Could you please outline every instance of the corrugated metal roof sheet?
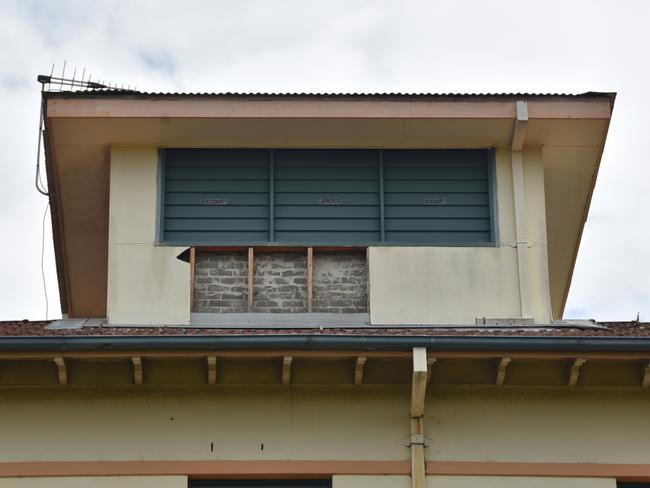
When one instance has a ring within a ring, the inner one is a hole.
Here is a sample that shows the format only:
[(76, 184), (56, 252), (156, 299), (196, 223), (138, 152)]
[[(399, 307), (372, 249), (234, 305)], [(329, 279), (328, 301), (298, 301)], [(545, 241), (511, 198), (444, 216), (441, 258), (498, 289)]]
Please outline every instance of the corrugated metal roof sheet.
[(613, 100), (617, 94), (610, 92), (587, 92), (574, 94), (570, 93), (463, 93), (395, 92), (257, 92), (148, 92), (144, 91), (99, 89), (95, 90), (63, 91), (55, 91), (45, 92), (47, 97), (58, 97), (91, 98), (99, 96), (104, 97), (150, 97), (155, 98), (178, 97), (229, 98), (325, 98), (348, 99), (450, 99), (475, 98), (508, 99), (555, 98), (586, 98), (607, 97)]

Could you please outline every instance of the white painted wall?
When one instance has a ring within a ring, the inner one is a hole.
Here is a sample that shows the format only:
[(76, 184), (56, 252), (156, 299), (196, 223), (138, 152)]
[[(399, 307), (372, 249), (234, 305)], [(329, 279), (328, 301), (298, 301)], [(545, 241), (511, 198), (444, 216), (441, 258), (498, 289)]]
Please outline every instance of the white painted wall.
[(156, 148), (113, 147), (111, 151), (110, 180), (109, 233), (107, 313), (109, 323), (133, 325), (152, 324), (189, 324), (190, 310), (190, 266), (176, 258), (185, 248), (155, 246), (158, 156)]
[[(497, 151), (496, 158), (499, 245), (494, 247), (370, 247), (369, 252), (369, 294), (371, 322), (375, 324), (474, 324), (477, 317), (500, 318), (521, 318), (521, 306), (518, 280), (512, 173), (509, 149), (504, 148)], [(532, 314), (537, 323), (547, 323), (551, 320), (546, 242), (546, 228), (543, 162), (541, 148), (529, 148), (524, 153), (524, 168), (527, 234), (529, 242), (528, 273)]]

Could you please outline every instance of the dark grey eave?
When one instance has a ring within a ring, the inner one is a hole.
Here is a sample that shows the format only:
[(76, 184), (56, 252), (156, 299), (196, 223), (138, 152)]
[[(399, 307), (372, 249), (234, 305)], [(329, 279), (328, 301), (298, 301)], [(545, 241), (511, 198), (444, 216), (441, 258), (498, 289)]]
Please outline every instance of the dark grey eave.
[(650, 337), (520, 337), (516, 336), (484, 337), (467, 336), (455, 337), (427, 336), (364, 336), (268, 335), (262, 336), (256, 335), (208, 336), (194, 335), (190, 336), (79, 336), (47, 337), (5, 336), (0, 339), (0, 352), (69, 352), (92, 351), (203, 351), (234, 350), (364, 350), (368, 351), (409, 350), (414, 347), (426, 347), (429, 351), (476, 352), (539, 352), (650, 353)]

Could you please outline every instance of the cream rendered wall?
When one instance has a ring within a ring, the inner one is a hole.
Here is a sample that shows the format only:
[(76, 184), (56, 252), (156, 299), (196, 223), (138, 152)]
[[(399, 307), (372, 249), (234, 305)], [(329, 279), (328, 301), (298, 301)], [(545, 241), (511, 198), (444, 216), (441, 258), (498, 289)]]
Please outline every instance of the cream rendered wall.
[[(521, 317), (515, 231), (512, 167), (508, 147), (496, 150), (496, 176), (499, 244), (493, 247), (369, 247), (369, 289), (370, 319), (373, 324), (474, 324), (477, 317), (500, 318)], [(543, 163), (541, 148), (527, 148), (524, 152), (524, 171), (527, 227), (529, 243), (528, 279), (533, 317), (537, 323), (547, 323), (551, 320), (547, 262)]]
[(616, 488), (616, 480), (612, 478), (578, 478), (554, 477), (489, 476), (427, 476), (426, 484), (428, 488), (544, 488)]
[(429, 461), (455, 461), (604, 463), (634, 463), (647, 464), (650, 460), (647, 441), (650, 437), (650, 420), (646, 414), (650, 405), (650, 392), (639, 390), (604, 390), (590, 389), (574, 390), (519, 388), (492, 389), (448, 388), (429, 391), (433, 401), (428, 402), (425, 411), (425, 435), (432, 441), (426, 455)]
[[(13, 442), (0, 442), (0, 458), (3, 462), (22, 461), (223, 460), (410, 460), (410, 449), (404, 444), (410, 433), (408, 416), (409, 388), (370, 388), (357, 391), (350, 388), (294, 388), (246, 386), (221, 388), (134, 389), (130, 388), (97, 390), (88, 388), (31, 391), (5, 390), (0, 397), (0, 433)], [(45, 412), (43, 399), (48, 399)]]
[[(4, 462), (37, 461), (258, 460), (409, 461), (409, 388), (395, 387), (267, 387), (259, 386), (236, 387), (95, 389), (91, 388), (3, 389), (0, 404), (0, 433), (12, 442), (0, 442), (0, 458)], [(433, 388), (428, 394), (424, 423), (426, 436), (430, 444), (425, 453), (427, 461), (590, 463), (648, 464), (650, 392), (639, 389), (603, 389), (453, 388)]]
[[(526, 477), (514, 476), (510, 477), (496, 476), (426, 476), (426, 488), (558, 488), (616, 488), (616, 480), (604, 478)], [(332, 488), (411, 488), (411, 480), (409, 476), (369, 476), (341, 475), (332, 477)]]
[(332, 477), (332, 488), (411, 488), (411, 480), (410, 476), (396, 475), (370, 475), (366, 476), (360, 475), (336, 475)]
[(0, 488), (114, 488), (118, 486), (121, 488), (187, 488), (188, 481), (186, 476), (131, 476), (109, 477), (65, 477), (15, 478), (0, 478)]
[(110, 174), (109, 239), (107, 309), (108, 323), (133, 325), (152, 324), (189, 324), (190, 306), (190, 288), (189, 265), (176, 258), (185, 248), (155, 246), (156, 230), (157, 180), (158, 162), (157, 150), (152, 148), (112, 147), (111, 151)]

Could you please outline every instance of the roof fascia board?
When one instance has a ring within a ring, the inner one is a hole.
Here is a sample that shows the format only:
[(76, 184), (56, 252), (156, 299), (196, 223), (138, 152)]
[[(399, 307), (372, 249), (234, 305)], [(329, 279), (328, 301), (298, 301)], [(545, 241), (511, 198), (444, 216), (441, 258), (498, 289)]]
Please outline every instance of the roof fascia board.
[(40, 102), (43, 103), (44, 131), (43, 143), (44, 147), (45, 167), (49, 197), (56, 270), (60, 301), (61, 312), (64, 318), (70, 316), (72, 308), (71, 291), (69, 280), (68, 263), (65, 242), (64, 223), (62, 217), (61, 201), (59, 197), (60, 191), (60, 185), (57, 171), (52, 128), (48, 122), (47, 110), (48, 106), (45, 99)]
[[(393, 101), (381, 100), (306, 100), (278, 99), (261, 100), (206, 98), (142, 99), (135, 98), (125, 99), (112, 97), (100, 98), (57, 98), (49, 97), (47, 102), (49, 118), (357, 118), (361, 119), (376, 118), (437, 119), (516, 119), (516, 100), (509, 101), (485, 99), (452, 101), (420, 100)], [(529, 101), (529, 119), (609, 119), (611, 115), (610, 98), (603, 97), (589, 100), (554, 99), (534, 100)]]

